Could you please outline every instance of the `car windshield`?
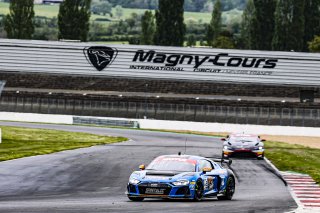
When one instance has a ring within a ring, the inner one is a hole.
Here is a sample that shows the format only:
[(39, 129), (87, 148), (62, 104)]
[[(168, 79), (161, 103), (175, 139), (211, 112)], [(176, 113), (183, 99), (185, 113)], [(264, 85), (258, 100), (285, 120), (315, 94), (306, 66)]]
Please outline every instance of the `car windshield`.
[(257, 138), (255, 137), (230, 137), (229, 143), (230, 141), (230, 143), (245, 142), (249, 142), (247, 143), (253, 142), (257, 142)]
[(196, 170), (196, 160), (189, 159), (185, 158), (173, 157), (158, 157), (148, 165), (147, 170), (167, 171), (189, 172), (195, 172)]

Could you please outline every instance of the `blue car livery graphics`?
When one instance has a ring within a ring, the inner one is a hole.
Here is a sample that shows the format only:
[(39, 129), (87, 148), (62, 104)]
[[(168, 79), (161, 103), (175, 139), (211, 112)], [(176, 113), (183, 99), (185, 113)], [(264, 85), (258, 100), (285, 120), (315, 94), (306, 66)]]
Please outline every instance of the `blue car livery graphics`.
[(127, 187), (127, 195), (130, 200), (140, 201), (146, 198), (194, 199), (199, 200), (205, 197), (211, 197), (216, 196), (219, 198), (224, 198), (231, 199), (235, 189), (235, 178), (233, 172), (229, 169), (207, 158), (197, 156), (183, 155), (164, 155), (158, 157), (150, 163), (148, 167), (144, 170), (132, 172)]

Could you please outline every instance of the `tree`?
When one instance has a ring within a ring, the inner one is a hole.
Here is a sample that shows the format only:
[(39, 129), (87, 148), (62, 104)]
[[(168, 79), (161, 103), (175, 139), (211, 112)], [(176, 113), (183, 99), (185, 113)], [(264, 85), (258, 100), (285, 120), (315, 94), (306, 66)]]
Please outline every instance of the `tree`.
[(117, 16), (119, 20), (123, 15), (123, 10), (122, 6), (118, 5), (115, 7), (116, 18)]
[(156, 12), (156, 31), (154, 40), (155, 44), (159, 45), (170, 46), (183, 46), (184, 42), (184, 38), (186, 30), (186, 27), (184, 23), (184, 0), (159, 0), (159, 8)]
[(142, 28), (140, 40), (140, 44), (147, 45), (152, 45), (155, 31), (155, 23), (154, 16), (152, 12), (153, 11), (146, 11), (142, 17), (141, 20), (141, 26)]
[(254, 49), (253, 40), (254, 35), (253, 34), (254, 31), (253, 26), (254, 28), (253, 24), (255, 16), (255, 9), (253, 0), (248, 0), (247, 6), (246, 7), (244, 11), (242, 16), (241, 31), (241, 39), (243, 46), (243, 48), (248, 49)]
[(8, 38), (23, 39), (31, 39), (34, 32), (34, 5), (33, 0), (23, 0), (25, 1), (17, 0), (11, 0), (9, 9), (9, 13), (6, 17), (4, 21), (4, 27)]
[(320, 0), (308, 0), (306, 1), (305, 2), (305, 11), (304, 9), (305, 25), (304, 44), (304, 49), (302, 50), (307, 51), (308, 49), (308, 42), (310, 42), (316, 35), (320, 35)]
[(59, 39), (65, 39), (74, 40), (87, 41), (88, 34), (89, 30), (89, 21), (91, 13), (90, 10), (91, 0), (64, 0), (60, 5), (58, 19), (59, 34), (58, 35)]
[(215, 3), (214, 8), (212, 13), (212, 17), (207, 29), (207, 42), (208, 46), (212, 46), (214, 40), (218, 37), (221, 30), (222, 21), (221, 16), (222, 15), (221, 10), (221, 2), (222, 1), (218, 0)]
[(284, 51), (292, 51), (290, 50), (298, 51), (302, 51), (303, 47), (304, 29), (304, 6), (305, 0), (278, 0), (277, 7), (275, 15), (275, 31), (272, 43), (273, 50)]
[(271, 50), (272, 48), (272, 41), (274, 33), (274, 15), (276, 8), (276, 0), (253, 0), (255, 10), (255, 14), (253, 19), (252, 22), (251, 34), (252, 40), (252, 49), (263, 50)]
[(140, 21), (138, 20), (142, 18), (136, 13), (131, 13), (130, 17), (124, 20), (128, 23), (128, 25), (131, 29), (136, 26), (138, 21)]
[(219, 37), (214, 40), (216, 41), (214, 41), (212, 46), (215, 48), (228, 49), (234, 49), (235, 47), (234, 41), (229, 37), (225, 36), (219, 36)]
[(315, 36), (313, 40), (312, 41), (308, 43), (308, 48), (310, 52), (314, 52), (319, 53), (320, 51), (320, 36)]
[(305, 19), (304, 15), (305, 11), (305, 0), (294, 0), (293, 3), (293, 17), (290, 30), (289, 39), (289, 49), (292, 50), (301, 52), (304, 48), (304, 41), (305, 23)]
[(92, 5), (91, 9), (92, 13), (97, 14), (103, 14), (105, 16), (107, 14), (113, 14), (111, 13), (112, 11), (112, 4), (107, 1), (103, 1), (105, 2), (99, 2), (92, 4)]
[(275, 31), (272, 43), (272, 49), (275, 50), (288, 50), (287, 44), (286, 43), (288, 38), (290, 23), (291, 25), (290, 20), (293, 18), (290, 14), (290, 8), (291, 0), (279, 0), (277, 4), (275, 15)]
[(195, 36), (192, 34), (188, 36), (187, 40), (187, 44), (186, 45), (190, 47), (195, 46), (196, 46), (196, 41), (197, 43)]

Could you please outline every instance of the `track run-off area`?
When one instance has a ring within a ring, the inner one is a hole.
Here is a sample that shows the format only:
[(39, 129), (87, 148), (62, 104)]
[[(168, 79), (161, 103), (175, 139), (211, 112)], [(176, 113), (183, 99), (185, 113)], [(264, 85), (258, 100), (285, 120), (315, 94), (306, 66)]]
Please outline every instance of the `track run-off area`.
[(297, 206), (284, 183), (264, 160), (248, 159), (234, 159), (231, 166), (237, 177), (236, 192), (232, 201), (218, 201), (215, 197), (198, 202), (175, 200), (147, 199), (142, 202), (135, 202), (129, 201), (125, 194), (126, 186), (129, 177), (133, 170), (138, 170), (139, 164), (148, 164), (157, 156), (165, 154), (176, 154), (180, 152), (192, 155), (219, 157), (221, 156), (222, 143), (219, 138), (187, 134), (183, 134), (136, 130), (64, 125), (39, 124), (10, 122), (0, 122), (1, 126), (17, 126), (22, 127), (51, 129), (76, 132), (83, 132), (102, 135), (128, 137), (129, 141), (120, 143), (60, 152), (52, 154), (23, 158), (0, 163), (0, 212), (124, 212), (229, 212), (246, 213), (269, 212), (275, 213), (293, 211)]

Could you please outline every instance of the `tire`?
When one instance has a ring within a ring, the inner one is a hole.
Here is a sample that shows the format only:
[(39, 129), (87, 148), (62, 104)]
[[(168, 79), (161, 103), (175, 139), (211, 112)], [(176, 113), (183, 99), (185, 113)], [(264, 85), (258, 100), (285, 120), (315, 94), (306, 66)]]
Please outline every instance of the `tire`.
[(258, 160), (263, 160), (264, 158), (264, 153), (261, 157), (257, 157)]
[(229, 177), (227, 181), (227, 184), (225, 194), (222, 196), (217, 196), (218, 200), (232, 200), (233, 195), (235, 191), (235, 181), (233, 177)]
[(201, 179), (198, 179), (195, 186), (194, 199), (194, 201), (201, 201), (203, 196), (203, 190), (204, 192), (203, 184)]
[(221, 159), (225, 159), (228, 160), (229, 158), (229, 156), (225, 157), (224, 154), (224, 152), (222, 152), (222, 154)]
[(139, 202), (137, 201), (142, 201), (145, 199), (141, 197), (129, 197), (128, 195), (128, 199), (132, 201)]

